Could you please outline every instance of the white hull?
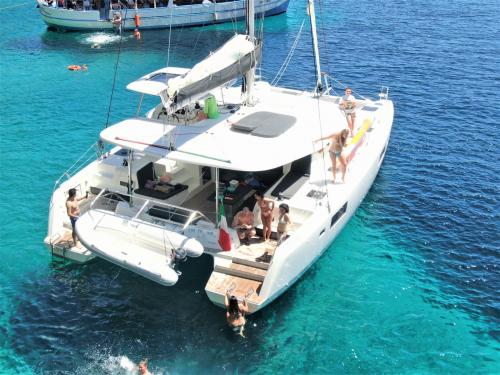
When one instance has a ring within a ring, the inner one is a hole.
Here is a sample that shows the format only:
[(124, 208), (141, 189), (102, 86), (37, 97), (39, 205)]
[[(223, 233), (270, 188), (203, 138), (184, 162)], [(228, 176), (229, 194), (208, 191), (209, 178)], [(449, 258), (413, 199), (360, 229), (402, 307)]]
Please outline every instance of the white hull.
[[(310, 171), (304, 184), (290, 196), (282, 200), (290, 206), (290, 214), (294, 223), (290, 237), (280, 245), (257, 242), (248, 246), (240, 246), (234, 230), (230, 230), (234, 246), (230, 252), (221, 252), (214, 224), (204, 220), (189, 225), (166, 219), (146, 219), (131, 208), (128, 217), (162, 225), (169, 230), (199, 240), (205, 251), (214, 257), (214, 271), (205, 288), (210, 301), (223, 307), (225, 291), (237, 283), (237, 293), (243, 295), (249, 291), (252, 295), (247, 299), (251, 313), (257, 311), (273, 301), (291, 286), (324, 252), (353, 215), (371, 186), (380, 168), (390, 136), (393, 116), (393, 102), (386, 100), (366, 103), (366, 110), (359, 110), (357, 117), (357, 143), (347, 147), (351, 156), (346, 183), (332, 183), (331, 163), (326, 145), (322, 152), (318, 143), (313, 148), (304, 137), (318, 138), (318, 134), (311, 134), (309, 113), (318, 106), (318, 100), (312, 95), (297, 91), (272, 88), (265, 84), (257, 84), (255, 93), (260, 97), (266, 97), (277, 112), (282, 108), (284, 112), (296, 116), (295, 130), (277, 144), (272, 138), (262, 138), (239, 134), (227, 129), (228, 116), (242, 116), (241, 112), (224, 114), (216, 120), (205, 120), (208, 133), (197, 125), (200, 134), (222, 133), (213, 140), (244, 137), (247, 149), (267, 150), (271, 153), (255, 154), (249, 159), (236, 159), (241, 153), (237, 143), (229, 142), (220, 150), (211, 145), (207, 139), (195, 144), (200, 147), (198, 156), (180, 149), (174, 153), (176, 159), (162, 156), (166, 149), (133, 143), (133, 138), (159, 144), (162, 138), (156, 132), (170, 129), (151, 121), (129, 120), (106, 129), (101, 134), (104, 140), (113, 139), (122, 148), (136, 149), (132, 169), (132, 182), (134, 187), (141, 186), (139, 175), (153, 160), (158, 173), (171, 175), (173, 183), (185, 184), (190, 187), (166, 200), (150, 199), (149, 208), (164, 202), (197, 210), (207, 215), (215, 211), (214, 202), (199, 198), (200, 194), (207, 197), (214, 185), (201, 179), (201, 165), (230, 163), (234, 167), (240, 164), (242, 172), (253, 166), (256, 172), (267, 164), (272, 168), (284, 164), (287, 156), (295, 160), (304, 154), (288, 155), (274, 149), (272, 144), (294, 153), (306, 152), (310, 154)], [(112, 214), (86, 221), (91, 216), (84, 213), (77, 223), (77, 230), (83, 244), (94, 253), (114, 263), (164, 285), (172, 285), (177, 281), (165, 252), (165, 245), (157, 235), (155, 241), (148, 241), (152, 235), (139, 236), (129, 221), (121, 223), (124, 205), (122, 201)], [(49, 223), (49, 238), (56, 236), (67, 223), (64, 207), (64, 193), (71, 187), (80, 187), (81, 195), (87, 190), (104, 189), (126, 195), (127, 168), (122, 167), (126, 156), (117, 146), (110, 155), (89, 164), (53, 193)], [(338, 110), (338, 97), (325, 97), (319, 104), (321, 113), (330, 119), (322, 134), (328, 134), (345, 126), (345, 119)], [(268, 187), (266, 197), (285, 177), (291, 165), (283, 165), (283, 174)], [(224, 94), (224, 98), (240, 97), (239, 88), (228, 88)], [(271, 109), (264, 102), (250, 108), (252, 112)], [(277, 207), (281, 201), (269, 195), (276, 203), (274, 224), (277, 222)], [(256, 225), (260, 225), (258, 208), (254, 208)], [(191, 141), (177, 138), (187, 149)], [(230, 160), (224, 161), (218, 151), (224, 151)], [(108, 222), (104, 231), (96, 221)], [(269, 255), (270, 260), (263, 264), (259, 259)], [(213, 155), (200, 161), (200, 155)], [(321, 194), (316, 197), (309, 194), (314, 191)], [(120, 138), (121, 131), (126, 135), (128, 139)], [(142, 203), (135, 201), (135, 207), (141, 207)]]
[[(230, 2), (197, 4), (177, 6), (171, 5), (164, 7), (137, 9), (137, 13), (140, 17), (140, 24), (139, 29), (155, 29), (188, 26), (199, 26), (232, 21), (236, 19), (243, 19), (245, 14), (245, 1), (238, 0)], [(120, 12), (122, 20), (122, 30), (134, 30), (136, 26), (134, 20), (136, 9), (106, 10), (71, 10), (49, 6), (41, 0), (37, 0), (39, 6), (39, 10), (43, 20), (48, 26), (56, 29), (67, 30), (95, 31), (102, 30), (115, 30), (111, 21), (115, 12)], [(279, 14), (287, 10), (289, 0), (274, 0), (268, 1), (262, 0), (256, 2), (256, 13), (268, 16)]]

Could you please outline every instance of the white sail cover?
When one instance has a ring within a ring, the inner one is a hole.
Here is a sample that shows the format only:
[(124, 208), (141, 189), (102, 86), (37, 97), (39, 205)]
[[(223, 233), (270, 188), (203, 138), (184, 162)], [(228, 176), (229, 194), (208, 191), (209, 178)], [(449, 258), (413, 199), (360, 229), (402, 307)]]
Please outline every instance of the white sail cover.
[(167, 84), (168, 88), (160, 94), (164, 104), (168, 108), (179, 108), (211, 90), (224, 84), (235, 78), (240, 77), (254, 67), (260, 59), (261, 49), (261, 45), (260, 41), (251, 39), (246, 35), (237, 34), (227, 42), (220, 48), (211, 54), (205, 59), (197, 64), (184, 75), (169, 79)]

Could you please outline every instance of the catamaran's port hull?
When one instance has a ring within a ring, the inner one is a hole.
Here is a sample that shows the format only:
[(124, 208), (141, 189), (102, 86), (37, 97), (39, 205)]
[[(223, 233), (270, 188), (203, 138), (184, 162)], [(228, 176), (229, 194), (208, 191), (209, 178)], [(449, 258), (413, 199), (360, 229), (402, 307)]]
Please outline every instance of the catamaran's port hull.
[[(245, 1), (238, 0), (232, 2), (199, 4), (150, 8), (139, 8), (137, 13), (140, 17), (140, 29), (157, 29), (174, 27), (201, 26), (245, 19)], [(86, 31), (113, 31), (115, 27), (111, 21), (114, 12), (120, 12), (123, 21), (121, 26), (123, 30), (134, 30), (136, 26), (134, 20), (137, 10), (131, 9), (125, 9), (112, 11), (96, 10), (70, 10), (63, 8), (56, 8), (46, 5), (42, 0), (37, 0), (39, 4), (39, 10), (43, 20), (50, 28), (61, 30)], [(256, 2), (256, 15), (272, 16), (286, 12), (290, 0), (274, 0), (268, 1), (262, 0)]]

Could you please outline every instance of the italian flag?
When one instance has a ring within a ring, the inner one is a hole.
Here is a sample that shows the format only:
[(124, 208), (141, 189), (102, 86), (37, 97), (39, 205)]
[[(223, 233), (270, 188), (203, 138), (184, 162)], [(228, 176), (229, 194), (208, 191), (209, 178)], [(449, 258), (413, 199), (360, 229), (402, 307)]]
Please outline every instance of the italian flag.
[(222, 199), (219, 213), (218, 217), (219, 229), (219, 237), (218, 242), (221, 247), (223, 251), (230, 251), (231, 249), (231, 240), (229, 232), (226, 218), (224, 210), (224, 205)]

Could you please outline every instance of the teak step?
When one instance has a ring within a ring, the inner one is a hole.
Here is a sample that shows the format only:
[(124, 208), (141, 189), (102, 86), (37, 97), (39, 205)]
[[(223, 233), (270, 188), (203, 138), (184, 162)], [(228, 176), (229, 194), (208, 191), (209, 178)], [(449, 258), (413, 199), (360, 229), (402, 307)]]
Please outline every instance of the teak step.
[(233, 258), (232, 260), (233, 264), (239, 264), (255, 268), (258, 268), (264, 270), (268, 270), (269, 266), (269, 262), (260, 262), (242, 258)]
[(267, 270), (259, 268), (249, 266), (245, 265), (232, 263), (229, 267), (221, 266), (216, 264), (214, 271), (221, 273), (253, 280), (258, 281), (264, 281), (265, 276), (267, 272)]
[(255, 302), (259, 300), (260, 289), (262, 285), (262, 282), (226, 274), (214, 271), (211, 276), (205, 287), (207, 291), (224, 295), (228, 289), (231, 289), (231, 294), (241, 297), (246, 296), (251, 289), (254, 292), (246, 299), (250, 302)]

